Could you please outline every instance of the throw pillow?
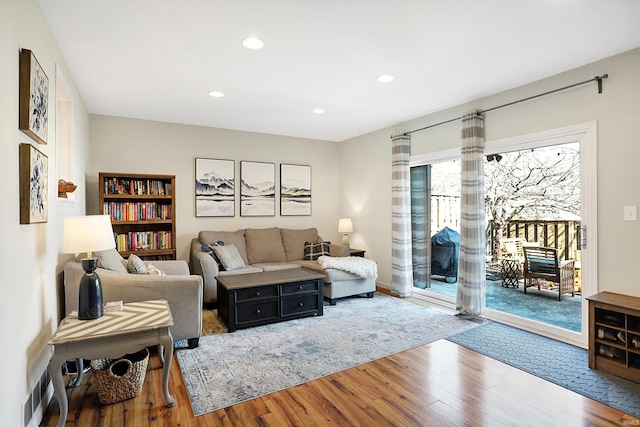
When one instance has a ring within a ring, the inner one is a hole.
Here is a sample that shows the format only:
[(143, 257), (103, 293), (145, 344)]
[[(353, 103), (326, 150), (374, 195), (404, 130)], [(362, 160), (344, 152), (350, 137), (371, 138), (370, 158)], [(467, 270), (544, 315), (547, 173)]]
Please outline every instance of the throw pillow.
[(216, 246), (224, 246), (224, 242), (222, 241), (218, 241), (218, 242), (211, 244), (202, 244), (202, 251), (209, 254), (214, 260), (218, 266), (219, 271), (225, 271), (225, 268), (218, 257), (213, 249)]
[(330, 242), (320, 242), (316, 243), (310, 242), (305, 242), (304, 253), (304, 260), (317, 260), (321, 256), (330, 256)]
[(214, 246), (213, 250), (218, 258), (221, 262), (225, 269), (229, 271), (239, 269), (245, 267), (245, 264), (237, 248), (233, 243), (229, 245), (219, 246)]
[(99, 266), (108, 270), (124, 273), (128, 273), (127, 262), (120, 254), (116, 249), (106, 249), (108, 250), (94, 252), (99, 260)]
[(149, 272), (143, 261), (135, 254), (131, 254), (128, 258), (127, 263), (127, 269), (129, 273), (134, 274), (149, 274)]
[(151, 275), (165, 275), (165, 273), (157, 268), (156, 266), (151, 263), (149, 263), (148, 265), (147, 263), (148, 274)]

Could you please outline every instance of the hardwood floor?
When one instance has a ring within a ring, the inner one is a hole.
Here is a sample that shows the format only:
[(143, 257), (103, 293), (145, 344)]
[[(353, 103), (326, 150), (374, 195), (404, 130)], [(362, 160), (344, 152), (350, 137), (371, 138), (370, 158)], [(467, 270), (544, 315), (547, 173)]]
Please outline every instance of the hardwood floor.
[[(186, 426), (190, 427), (233, 426), (489, 426), (613, 426), (640, 425), (640, 420), (539, 378), (445, 340), (440, 340), (291, 388), (197, 417), (193, 415), (188, 396), (176, 358), (171, 370), (170, 389), (177, 401), (175, 408), (165, 408), (161, 383), (162, 371), (158, 356), (151, 357), (143, 391), (139, 396), (131, 400), (102, 407), (99, 403), (93, 376), (89, 373), (78, 388), (68, 390), (70, 405), (66, 426), (92, 426)], [(59, 417), (58, 404), (54, 399), (45, 413), (42, 426), (56, 425)]]

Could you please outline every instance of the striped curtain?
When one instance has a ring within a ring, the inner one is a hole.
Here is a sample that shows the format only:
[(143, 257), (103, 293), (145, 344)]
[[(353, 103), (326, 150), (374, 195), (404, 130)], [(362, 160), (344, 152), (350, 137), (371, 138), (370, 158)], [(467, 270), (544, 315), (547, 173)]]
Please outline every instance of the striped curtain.
[(461, 213), (460, 254), (457, 293), (456, 308), (462, 314), (481, 316), (485, 309), (486, 277), (485, 252), (486, 241), (485, 232), (484, 177), (484, 119), (481, 111), (473, 110), (464, 115), (462, 119), (461, 142)]
[(410, 135), (399, 135), (392, 137), (392, 267), (391, 294), (401, 297), (410, 297), (413, 293), (411, 238), (411, 207), (410, 184)]

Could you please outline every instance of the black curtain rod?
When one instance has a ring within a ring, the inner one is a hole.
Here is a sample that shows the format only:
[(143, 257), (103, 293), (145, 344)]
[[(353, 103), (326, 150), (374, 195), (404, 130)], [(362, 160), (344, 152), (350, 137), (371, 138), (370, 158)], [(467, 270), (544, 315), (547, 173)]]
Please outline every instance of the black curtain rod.
[[(603, 75), (594, 77), (594, 78), (577, 83), (557, 89), (515, 101), (498, 106), (479, 111), (480, 114), (509, 106), (530, 100), (568, 89), (585, 84), (595, 81), (598, 83), (598, 94), (602, 93), (602, 80), (608, 78), (608, 73)], [(399, 135), (407, 136), (413, 133), (417, 132), (438, 126), (459, 120), (463, 118), (462, 116), (448, 120), (411, 131), (405, 132)]]

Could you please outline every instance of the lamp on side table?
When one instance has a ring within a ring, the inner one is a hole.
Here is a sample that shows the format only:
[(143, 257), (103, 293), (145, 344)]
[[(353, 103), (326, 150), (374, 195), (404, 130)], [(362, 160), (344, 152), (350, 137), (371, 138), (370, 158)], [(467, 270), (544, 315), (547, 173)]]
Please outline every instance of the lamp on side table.
[(63, 253), (76, 253), (87, 252), (87, 257), (81, 260), (85, 275), (81, 278), (79, 289), (78, 320), (88, 320), (103, 317), (103, 297), (102, 288), (99, 276), (95, 271), (98, 266), (98, 259), (92, 256), (91, 252), (115, 248), (115, 241), (109, 215), (90, 215), (88, 216), (65, 217), (64, 226)]

